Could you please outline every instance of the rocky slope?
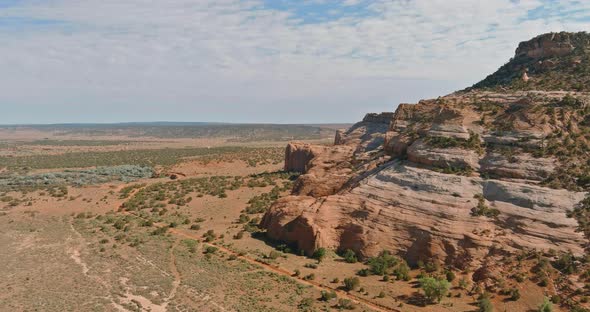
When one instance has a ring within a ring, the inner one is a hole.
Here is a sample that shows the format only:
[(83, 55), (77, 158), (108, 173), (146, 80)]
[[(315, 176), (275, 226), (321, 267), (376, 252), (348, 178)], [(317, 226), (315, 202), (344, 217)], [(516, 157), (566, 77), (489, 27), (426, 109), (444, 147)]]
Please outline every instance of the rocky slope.
[[(474, 89), (508, 90), (559, 90), (590, 91), (590, 34), (585, 32), (573, 33), (562, 32), (545, 34), (536, 37), (529, 41), (523, 42), (518, 46), (514, 57), (497, 71), (472, 87)], [(528, 78), (526, 84), (522, 79), (524, 72)]]
[[(422, 261), (435, 261), (461, 268), (477, 268), (490, 257), (513, 254), (525, 249), (552, 250), (582, 255), (588, 244), (588, 208), (582, 204), (590, 179), (589, 161), (590, 141), (589, 94), (581, 92), (547, 91), (522, 91), (499, 92), (474, 88), (446, 96), (413, 104), (400, 104), (394, 113), (371, 114), (347, 131), (338, 131), (333, 148), (293, 143), (287, 148), (285, 169), (304, 172), (297, 182), (292, 195), (277, 201), (260, 223), (270, 238), (293, 243), (310, 255), (319, 246), (337, 250), (351, 249), (363, 257), (373, 256), (385, 249), (393, 251), (412, 264)], [(543, 35), (520, 45), (515, 58), (555, 58), (561, 62), (561, 58), (586, 47), (583, 39), (570, 40), (575, 34)], [(510, 69), (510, 75), (518, 77), (520, 68)], [(479, 85), (489, 85), (490, 76)]]

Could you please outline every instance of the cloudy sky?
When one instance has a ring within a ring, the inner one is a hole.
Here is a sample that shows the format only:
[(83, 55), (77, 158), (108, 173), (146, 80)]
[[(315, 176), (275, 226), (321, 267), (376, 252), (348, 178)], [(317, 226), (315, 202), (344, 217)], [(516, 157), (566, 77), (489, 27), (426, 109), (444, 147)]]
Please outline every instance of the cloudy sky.
[(307, 123), (357, 121), (366, 112), (391, 111), (397, 104), (440, 95), (471, 85), (495, 70), (512, 56), (517, 43), (544, 32), (590, 30), (590, 1), (516, 0), (213, 0), (0, 0), (0, 124), (29, 123), (153, 121), (205, 121)]

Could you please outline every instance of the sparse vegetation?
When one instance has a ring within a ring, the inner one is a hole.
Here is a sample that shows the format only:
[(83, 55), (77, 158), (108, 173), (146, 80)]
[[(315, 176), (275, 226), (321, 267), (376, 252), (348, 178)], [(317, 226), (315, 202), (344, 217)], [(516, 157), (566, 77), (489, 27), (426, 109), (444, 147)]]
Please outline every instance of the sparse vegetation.
[(488, 207), (485, 202), (485, 199), (482, 194), (477, 194), (473, 197), (478, 200), (478, 205), (472, 209), (472, 215), (475, 216), (483, 216), (491, 218), (498, 216), (500, 212), (497, 209)]

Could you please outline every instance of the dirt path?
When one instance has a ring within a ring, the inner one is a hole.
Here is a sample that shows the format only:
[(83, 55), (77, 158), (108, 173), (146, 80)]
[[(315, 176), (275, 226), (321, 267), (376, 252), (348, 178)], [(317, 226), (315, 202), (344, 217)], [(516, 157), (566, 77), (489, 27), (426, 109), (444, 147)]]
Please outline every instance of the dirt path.
[(165, 307), (166, 305), (166, 308), (170, 301), (174, 298), (179, 287), (181, 282), (181, 276), (178, 270), (176, 262), (176, 258), (174, 252), (175, 248), (179, 245), (180, 239), (176, 239), (170, 249), (170, 271), (171, 271), (174, 278), (174, 280), (172, 284), (172, 289), (169, 295), (165, 300)]

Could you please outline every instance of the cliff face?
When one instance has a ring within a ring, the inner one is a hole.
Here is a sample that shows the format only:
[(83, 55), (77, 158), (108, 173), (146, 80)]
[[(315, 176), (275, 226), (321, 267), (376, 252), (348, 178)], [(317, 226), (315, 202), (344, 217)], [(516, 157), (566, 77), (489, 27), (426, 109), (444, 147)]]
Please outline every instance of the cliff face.
[(558, 57), (567, 55), (574, 51), (575, 47), (570, 39), (570, 35), (566, 33), (552, 33), (539, 36), (529, 41), (520, 43), (516, 51), (516, 58), (524, 56), (536, 59), (548, 57)]

